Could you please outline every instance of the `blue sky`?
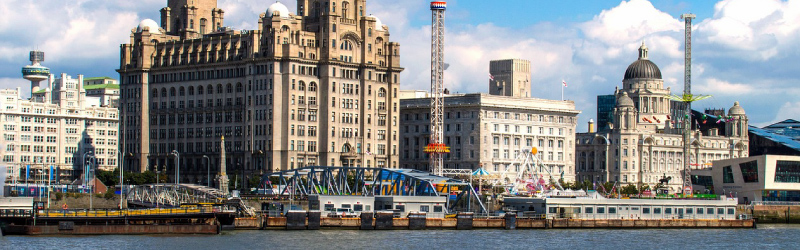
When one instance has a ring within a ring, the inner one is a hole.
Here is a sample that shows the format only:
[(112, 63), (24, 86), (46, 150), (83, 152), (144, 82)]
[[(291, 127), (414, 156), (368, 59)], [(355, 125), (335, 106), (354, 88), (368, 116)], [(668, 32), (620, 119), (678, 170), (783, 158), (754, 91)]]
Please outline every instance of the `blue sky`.
[[(451, 65), (445, 76), (445, 85), (453, 92), (467, 93), (488, 91), (488, 62), (495, 59), (518, 58), (531, 60), (533, 97), (559, 100), (561, 93), (560, 83), (562, 79), (569, 83), (564, 97), (574, 101), (581, 112), (577, 131), (584, 131), (587, 120), (595, 118), (595, 96), (613, 92), (620, 85), (625, 68), (636, 59), (638, 46), (644, 40), (650, 49), (650, 59), (660, 67), (666, 85), (676, 94), (683, 89), (683, 24), (678, 16), (688, 12), (695, 13), (693, 49), (693, 92), (714, 96), (695, 104), (696, 108), (729, 108), (738, 100), (747, 112), (752, 125), (762, 126), (789, 118), (800, 119), (800, 76), (797, 45), (800, 41), (800, 0), (649, 1), (645, 0), (610, 1), (543, 1), (521, 0), (495, 1), (459, 0), (448, 2), (445, 60)], [(159, 20), (159, 9), (166, 5), (166, 0), (112, 1), (100, 0), (3, 0), (0, 7), (0, 88), (20, 87), (27, 92), (30, 85), (20, 77), (20, 67), (28, 63), (27, 52), (36, 46), (47, 53), (46, 65), (56, 74), (63, 72), (74, 75), (119, 77), (115, 70), (119, 64), (119, 44), (128, 43), (131, 30), (144, 18)], [(401, 43), (401, 63), (406, 69), (401, 76), (401, 89), (429, 89), (430, 25), (429, 1), (367, 0), (367, 13), (376, 15), (390, 28), (391, 40)], [(225, 10), (225, 25), (238, 29), (254, 29), (259, 16), (274, 0), (218, 0), (219, 7)], [(295, 1), (284, 1), (292, 12), (296, 9)]]

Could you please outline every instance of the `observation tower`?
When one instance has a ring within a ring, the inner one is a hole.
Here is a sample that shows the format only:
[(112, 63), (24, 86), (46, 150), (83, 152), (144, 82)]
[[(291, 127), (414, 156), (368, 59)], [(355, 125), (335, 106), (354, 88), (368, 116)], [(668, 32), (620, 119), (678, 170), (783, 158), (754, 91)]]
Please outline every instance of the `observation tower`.
[(22, 69), (23, 78), (29, 80), (31, 83), (31, 95), (35, 92), (40, 90), (39, 83), (44, 80), (48, 79), (50, 76), (50, 69), (39, 64), (44, 61), (44, 52), (40, 51), (30, 51), (30, 57), (31, 65), (24, 66)]

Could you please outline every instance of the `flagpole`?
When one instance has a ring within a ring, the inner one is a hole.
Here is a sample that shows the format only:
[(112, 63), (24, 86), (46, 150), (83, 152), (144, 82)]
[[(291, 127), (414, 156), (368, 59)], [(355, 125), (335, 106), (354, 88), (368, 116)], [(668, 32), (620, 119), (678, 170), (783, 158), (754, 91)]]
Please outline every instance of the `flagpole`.
[(564, 86), (562, 82), (561, 93), (561, 99), (563, 102), (564, 98)]

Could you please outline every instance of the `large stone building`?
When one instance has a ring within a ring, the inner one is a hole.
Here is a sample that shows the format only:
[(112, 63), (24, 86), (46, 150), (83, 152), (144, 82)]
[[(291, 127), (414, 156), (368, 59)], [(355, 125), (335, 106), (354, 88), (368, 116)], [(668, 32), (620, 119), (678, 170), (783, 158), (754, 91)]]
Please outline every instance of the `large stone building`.
[[(674, 190), (682, 185), (683, 158), (683, 130), (680, 125), (683, 111), (679, 109), (683, 106), (670, 101), (669, 97), (671, 90), (664, 87), (660, 69), (648, 59), (648, 49), (643, 43), (639, 50), (639, 58), (628, 67), (624, 76), (622, 89), (617, 89), (614, 94), (617, 99), (613, 114), (613, 123), (606, 129), (601, 131), (577, 134), (576, 159), (579, 181), (618, 182), (625, 184), (647, 184), (654, 187), (664, 177), (672, 178), (668, 185)], [(698, 125), (691, 132), (691, 169), (707, 168), (714, 160), (744, 157), (748, 156), (748, 138), (747, 129), (748, 119), (743, 109), (737, 102), (730, 109), (727, 117), (718, 123), (714, 119), (710, 124), (719, 124), (712, 126), (699, 126), (708, 122), (701, 113), (694, 112), (691, 118), (693, 124)]]
[(399, 66), (399, 44), (390, 41), (389, 29), (373, 16), (366, 16), (366, 0), (340, 1), (297, 1), (297, 14), (292, 14), (282, 3), (274, 3), (256, 19), (259, 28), (253, 30), (235, 31), (224, 27), (222, 10), (218, 9), (215, 0), (169, 0), (167, 8), (162, 9), (161, 26), (152, 20), (144, 20), (131, 34), (130, 43), (121, 45), (120, 73), (122, 93), (121, 111), (124, 124), (125, 151), (132, 153), (133, 157), (126, 158), (125, 167), (142, 171), (165, 165), (169, 174), (174, 173), (174, 157), (169, 154), (174, 150), (180, 154), (181, 182), (205, 182), (206, 162), (203, 157), (208, 155), (212, 171), (219, 170), (220, 138), (224, 135), (229, 173), (255, 173), (288, 169), (311, 165), (377, 167), (397, 167), (398, 75), (404, 69)]
[(489, 93), (493, 95), (521, 97), (531, 97), (531, 87), (530, 78), (531, 74), (529, 61), (520, 59), (505, 59), (503, 60), (494, 60), (490, 61), (490, 74), (491, 80), (489, 88)]
[(52, 75), (46, 80), (50, 87), (42, 89), (37, 87), (31, 99), (23, 99), (19, 88), (0, 90), (0, 119), (3, 123), (3, 134), (2, 143), (3, 164), (13, 168), (13, 177), (23, 181), (26, 175), (20, 170), (30, 165), (32, 170), (30, 179), (48, 179), (50, 165), (57, 170), (58, 175), (53, 178), (66, 181), (83, 174), (83, 154), (89, 152), (95, 156), (97, 169), (112, 170), (117, 167), (118, 147), (118, 109), (101, 105), (100, 98), (87, 96), (83, 76), (79, 75), (77, 79), (62, 73), (58, 79)]
[[(563, 171), (565, 181), (573, 181), (575, 176), (574, 153), (575, 128), (578, 114), (573, 101), (548, 100), (515, 95), (508, 92), (503, 95), (494, 95), (482, 93), (446, 95), (444, 99), (444, 143), (450, 147), (450, 153), (445, 155), (444, 164), (446, 169), (476, 169), (483, 166), (488, 172), (500, 172), (517, 173), (520, 162), (516, 158), (523, 152), (529, 152), (535, 146), (538, 150), (538, 156), (557, 180)], [(425, 170), (429, 170), (429, 155), (422, 151), (429, 142), (430, 128), (430, 98), (423, 97), (417, 92), (409, 92), (409, 99), (401, 99), (400, 133), (401, 167)], [(525, 72), (530, 72), (529, 64), (524, 64), (518, 69), (516, 63), (508, 63), (506, 70), (494, 68), (502, 72), (510, 72), (514, 69)], [(514, 81), (507, 89), (526, 89), (522, 85), (530, 85), (529, 81)], [(494, 81), (490, 81), (490, 89), (496, 87), (497, 75)], [(491, 67), (496, 67), (494, 60)], [(522, 60), (512, 60), (517, 63)]]

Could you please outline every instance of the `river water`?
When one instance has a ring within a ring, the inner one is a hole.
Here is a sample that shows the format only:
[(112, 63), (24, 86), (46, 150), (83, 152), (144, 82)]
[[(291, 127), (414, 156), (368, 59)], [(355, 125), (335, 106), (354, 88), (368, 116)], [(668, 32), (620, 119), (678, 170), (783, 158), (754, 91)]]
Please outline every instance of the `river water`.
[(421, 230), (417, 231), (403, 230), (381, 231), (338, 230), (296, 231), (271, 230), (261, 231), (231, 231), (209, 236), (203, 235), (91, 236), (61, 236), (57, 237), (29, 236), (10, 236), (0, 237), (0, 249), (188, 249), (192, 250), (207, 249), (619, 249), (747, 249), (800, 249), (800, 225), (770, 224), (761, 224), (758, 229), (577, 229), (521, 230), (473, 230), (467, 231), (445, 230)]

